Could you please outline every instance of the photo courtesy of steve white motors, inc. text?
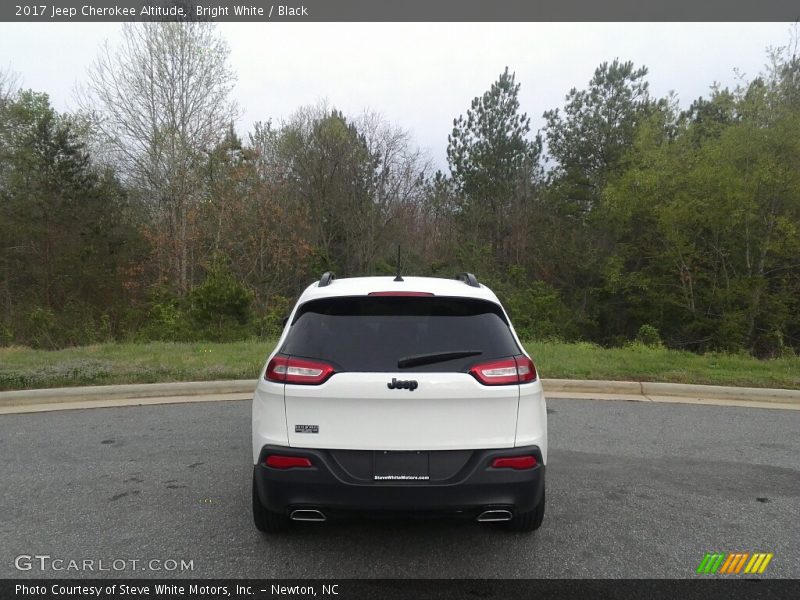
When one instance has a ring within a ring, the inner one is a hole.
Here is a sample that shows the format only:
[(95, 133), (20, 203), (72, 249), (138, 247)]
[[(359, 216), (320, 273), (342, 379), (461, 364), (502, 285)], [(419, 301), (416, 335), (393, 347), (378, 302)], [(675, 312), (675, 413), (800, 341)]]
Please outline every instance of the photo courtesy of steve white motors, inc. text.
[(309, 17), (309, 8), (302, 5), (275, 5), (257, 6), (253, 4), (240, 3), (227, 5), (217, 4), (172, 5), (144, 4), (140, 6), (100, 5), (86, 4), (79, 6), (36, 4), (19, 4), (14, 6), (14, 16), (19, 17), (39, 17), (43, 19), (64, 20), (83, 18), (134, 18), (141, 17), (183, 20), (198, 18), (214, 20), (220, 18), (247, 17), (280, 18), (293, 17)]
[(271, 584), (267, 587), (242, 585), (184, 584), (163, 583), (147, 584), (118, 584), (96, 585), (57, 583), (59, 584), (15, 584), (15, 593), (16, 597), (33, 596), (46, 596), (97, 597), (120, 596), (139, 597), (152, 595), (159, 596), (186, 596), (196, 597), (207, 596), (212, 597), (253, 595), (258, 592), (279, 595), (317, 596), (319, 591), (320, 596), (336, 596), (340, 594), (339, 584), (301, 585), (291, 585)]

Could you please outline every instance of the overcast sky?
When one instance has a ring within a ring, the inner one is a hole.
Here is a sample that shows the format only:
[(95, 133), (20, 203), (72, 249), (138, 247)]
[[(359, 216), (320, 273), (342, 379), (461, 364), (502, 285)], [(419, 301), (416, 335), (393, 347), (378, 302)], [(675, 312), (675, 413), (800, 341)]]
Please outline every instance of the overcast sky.
[[(486, 90), (507, 65), (516, 72), (521, 88), (521, 108), (531, 116), (534, 130), (542, 124), (542, 111), (562, 105), (564, 96), (572, 86), (584, 87), (598, 63), (618, 57), (648, 67), (652, 93), (660, 96), (674, 89), (684, 106), (707, 91), (713, 81), (734, 86), (737, 66), (747, 77), (758, 73), (766, 62), (766, 47), (787, 44), (791, 25), (783, 23), (656, 24), (628, 23), (584, 24), (510, 23), (488, 24), (380, 23), (350, 24), (332, 23), (225, 23), (218, 26), (231, 47), (231, 63), (239, 78), (234, 97), (244, 111), (237, 128), (244, 134), (254, 121), (287, 118), (296, 108), (323, 100), (353, 115), (369, 107), (411, 132), (417, 143), (440, 165), (444, 165), (447, 136), (455, 116), (466, 111), (472, 98)], [(49, 93), (57, 110), (75, 108), (73, 89), (82, 80), (102, 41), (117, 39), (122, 24), (54, 23), (1, 23), (0, 28), (0, 66), (18, 72), (24, 86)]]

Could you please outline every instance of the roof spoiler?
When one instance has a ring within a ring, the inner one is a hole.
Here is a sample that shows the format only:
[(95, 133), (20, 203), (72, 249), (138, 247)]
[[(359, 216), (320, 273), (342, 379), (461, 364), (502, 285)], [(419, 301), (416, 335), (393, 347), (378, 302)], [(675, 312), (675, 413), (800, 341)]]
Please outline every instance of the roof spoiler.
[(335, 273), (329, 271), (324, 273), (319, 280), (318, 287), (325, 287), (331, 284), (336, 277)]
[(467, 272), (456, 274), (455, 279), (461, 281), (465, 283), (471, 287), (479, 288), (480, 284), (474, 274)]

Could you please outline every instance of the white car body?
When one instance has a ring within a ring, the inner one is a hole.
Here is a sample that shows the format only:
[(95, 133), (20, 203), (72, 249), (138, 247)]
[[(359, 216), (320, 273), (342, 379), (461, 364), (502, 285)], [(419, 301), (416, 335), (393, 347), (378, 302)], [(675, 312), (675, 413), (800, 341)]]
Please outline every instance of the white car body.
[[(541, 449), (545, 465), (547, 453), (547, 429), (546, 404), (540, 379), (523, 386), (484, 387), (467, 373), (414, 373), (420, 384), (419, 390), (400, 396), (385, 386), (386, 379), (407, 377), (405, 373), (340, 373), (318, 386), (294, 386), (268, 381), (264, 377), (267, 364), (283, 345), (298, 308), (310, 300), (329, 297), (366, 295), (372, 292), (385, 290), (427, 292), (440, 296), (477, 298), (496, 303), (505, 312), (495, 294), (484, 286), (473, 288), (460, 281), (421, 277), (405, 277), (402, 282), (395, 282), (392, 277), (365, 277), (336, 280), (323, 288), (315, 281), (302, 293), (289, 317), (281, 337), (260, 373), (252, 406), (252, 439), (253, 463), (257, 462), (262, 447), (266, 445), (313, 448), (368, 450), (428, 450), (498, 448), (537, 445)], [(295, 433), (295, 425), (314, 424), (319, 426), (319, 435)], [(524, 349), (511, 325), (511, 331), (523, 354)], [(355, 386), (372, 381), (374, 386)]]
[(263, 532), (284, 531), (291, 520), (318, 521), (348, 513), (446, 514), (486, 521), (508, 521), (513, 530), (532, 531), (541, 525), (544, 513), (547, 448), (547, 412), (542, 386), (531, 358), (527, 355), (496, 295), (467, 273), (454, 280), (419, 277), (366, 277), (337, 280), (328, 273), (301, 293), (277, 344), (260, 373), (252, 404), (253, 514), (256, 527)]

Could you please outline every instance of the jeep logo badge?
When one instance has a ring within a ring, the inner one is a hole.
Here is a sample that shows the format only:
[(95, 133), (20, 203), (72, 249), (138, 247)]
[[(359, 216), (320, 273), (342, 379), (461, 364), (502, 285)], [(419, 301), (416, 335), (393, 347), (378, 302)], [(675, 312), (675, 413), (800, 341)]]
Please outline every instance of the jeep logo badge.
[(418, 386), (418, 382), (415, 380), (408, 380), (404, 381), (394, 378), (386, 385), (390, 389), (407, 389), (410, 391), (414, 391)]

